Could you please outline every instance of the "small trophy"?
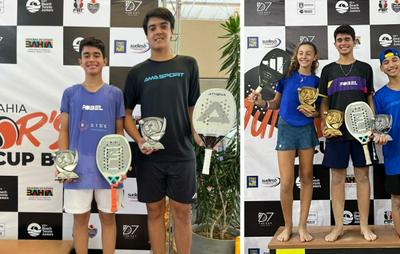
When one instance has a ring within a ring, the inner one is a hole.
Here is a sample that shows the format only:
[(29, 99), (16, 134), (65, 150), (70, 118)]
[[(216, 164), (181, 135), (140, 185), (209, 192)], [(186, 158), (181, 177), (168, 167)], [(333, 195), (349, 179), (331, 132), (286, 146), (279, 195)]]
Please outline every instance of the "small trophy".
[(145, 141), (144, 145), (143, 143), (143, 148), (156, 149), (165, 149), (165, 147), (159, 141), (163, 136), (165, 134), (166, 126), (166, 120), (165, 118), (153, 117), (148, 117), (141, 119), (139, 122), (141, 133)]
[(78, 179), (79, 177), (74, 171), (78, 163), (78, 153), (77, 151), (65, 150), (60, 150), (62, 151), (58, 151), (55, 153), (55, 157), (54, 159), (56, 168), (58, 172), (58, 173), (55, 180), (60, 181), (62, 181), (70, 179)]
[(307, 110), (308, 111), (313, 112), (316, 110), (315, 107), (315, 103), (318, 97), (318, 90), (317, 88), (309, 87), (305, 86), (305, 87), (298, 88), (298, 93), (300, 104), (297, 108), (298, 110), (303, 109)]
[(392, 116), (387, 114), (379, 114), (375, 116), (373, 123), (373, 129), (379, 134), (384, 134), (388, 136), (388, 141), (394, 140), (392, 138), (388, 133), (390, 131), (392, 124)]
[(343, 112), (338, 110), (335, 110), (331, 109), (333, 110), (328, 110), (328, 111), (325, 117), (326, 128), (325, 133), (329, 135), (329, 134), (335, 136), (341, 136), (343, 135), (341, 131), (339, 129), (340, 127), (343, 123)]

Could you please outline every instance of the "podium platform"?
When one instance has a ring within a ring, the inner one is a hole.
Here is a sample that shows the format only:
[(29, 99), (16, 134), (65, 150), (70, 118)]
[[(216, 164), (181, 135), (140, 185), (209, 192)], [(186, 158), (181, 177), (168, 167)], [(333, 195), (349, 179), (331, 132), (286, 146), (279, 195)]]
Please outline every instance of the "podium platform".
[(270, 254), (400, 254), (400, 239), (394, 231), (393, 226), (389, 225), (383, 226), (370, 226), (374, 233), (378, 236), (377, 240), (369, 242), (364, 239), (360, 232), (359, 226), (344, 226), (344, 235), (334, 242), (328, 242), (324, 240), (325, 235), (329, 233), (332, 228), (331, 226), (307, 227), (314, 238), (311, 242), (303, 243), (299, 241), (299, 236), (296, 228), (294, 228), (294, 233), (289, 241), (284, 243), (277, 240), (276, 238), (284, 228), (280, 227), (275, 234), (268, 246), (270, 250)]
[(0, 240), (0, 253), (3, 254), (63, 254), (68, 254), (71, 250), (73, 245), (72, 241), (62, 240)]

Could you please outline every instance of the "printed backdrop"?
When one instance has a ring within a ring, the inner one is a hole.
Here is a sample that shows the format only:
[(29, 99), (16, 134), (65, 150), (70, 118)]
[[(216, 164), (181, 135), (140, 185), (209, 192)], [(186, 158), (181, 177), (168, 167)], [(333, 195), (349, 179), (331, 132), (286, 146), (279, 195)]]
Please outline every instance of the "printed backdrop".
[[(387, 82), (385, 75), (380, 72), (377, 58), (379, 51), (389, 46), (400, 49), (400, 0), (356, 0), (352, 1), (322, 0), (272, 0), (268, 1), (244, 0), (245, 20), (243, 49), (245, 53), (244, 63), (245, 83), (245, 97), (251, 89), (257, 87), (259, 81), (258, 70), (261, 59), (270, 49), (279, 48), (292, 52), (295, 46), (302, 41), (311, 41), (317, 45), (320, 57), (319, 73), (323, 66), (338, 59), (338, 54), (334, 46), (333, 32), (339, 24), (351, 24), (356, 32), (357, 45), (354, 52), (356, 58), (371, 64), (374, 72), (374, 86), (376, 90)], [(245, 254), (264, 254), (269, 252), (267, 245), (277, 229), (284, 224), (279, 199), (279, 174), (275, 148), (277, 132), (274, 124), (279, 112), (265, 111), (245, 103), (244, 129), (245, 143), (244, 157), (245, 161), (243, 171), (246, 179), (244, 216), (245, 220)], [(308, 225), (333, 225), (333, 218), (330, 203), (330, 171), (321, 165), (324, 151), (324, 139), (320, 137), (320, 146), (316, 147), (314, 163), (313, 199), (308, 220)], [(384, 171), (381, 151), (377, 150), (380, 162), (370, 170), (371, 187), (370, 224), (382, 225), (392, 223), (390, 197), (383, 189), (383, 181)], [(359, 224), (359, 214), (356, 202), (356, 191), (353, 170), (350, 163), (346, 179), (346, 201), (344, 217), (346, 224)], [(294, 190), (294, 224), (298, 224), (299, 204), (299, 180), (297, 172)], [(265, 88), (262, 93), (264, 98), (271, 99), (274, 94), (271, 88)]]
[[(59, 114), (59, 106), (63, 90), (72, 84), (82, 82), (84, 78), (83, 70), (78, 65), (78, 46), (83, 37), (96, 36), (105, 42), (109, 65), (104, 68), (103, 75), (104, 80), (122, 88), (129, 68), (149, 57), (149, 46), (141, 26), (144, 13), (158, 5), (158, 0), (0, 0), (0, 195), (0, 239), (72, 239), (72, 216), (62, 212), (62, 185), (54, 180), (54, 168), (50, 153), (57, 150), (57, 140), (60, 121)], [(137, 201), (136, 180), (132, 174), (126, 181), (124, 197), (125, 207), (117, 213), (117, 253), (151, 253), (147, 233), (147, 218), (145, 206)], [(97, 211), (93, 208), (89, 228), (89, 249), (101, 249), (101, 229)]]

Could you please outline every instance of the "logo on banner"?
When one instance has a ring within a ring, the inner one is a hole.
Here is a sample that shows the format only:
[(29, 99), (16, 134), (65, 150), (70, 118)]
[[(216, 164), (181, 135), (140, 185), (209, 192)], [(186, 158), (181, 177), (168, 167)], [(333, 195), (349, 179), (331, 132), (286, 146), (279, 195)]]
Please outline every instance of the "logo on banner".
[(0, 14), (4, 13), (4, 0), (0, 0)]
[(128, 193), (127, 195), (129, 203), (130, 202), (137, 202), (138, 200), (138, 196), (137, 192), (133, 192), (135, 193)]
[(29, 200), (51, 200), (53, 196), (53, 188), (51, 187), (27, 187), (26, 192), (26, 196), (29, 197)]
[(393, 224), (392, 211), (390, 210), (385, 210), (383, 215), (384, 219), (384, 224)]
[(94, 238), (97, 234), (98, 230), (94, 225), (90, 224), (88, 227), (88, 234), (89, 238)]
[(150, 46), (149, 43), (145, 42), (146, 43), (134, 43), (130, 45), (130, 50), (134, 53), (144, 53), (150, 50)]
[(248, 250), (248, 254), (260, 254), (260, 249), (258, 248), (249, 248)]
[(393, 37), (389, 34), (382, 34), (379, 38), (379, 42), (381, 46), (386, 47), (388, 47), (392, 45), (393, 41)]
[(270, 12), (269, 10), (272, 4), (272, 2), (260, 1), (259, 0), (256, 4), (257, 12), (258, 15), (269, 15), (271, 14), (271, 10)]
[(87, 6), (89, 11), (93, 14), (94, 14), (99, 10), (100, 6), (100, 4), (95, 2), (97, 1), (95, 0), (91, 0), (90, 4), (89, 2)]
[(361, 36), (357, 36), (356, 34), (355, 39), (355, 48), (359, 48), (361, 46), (362, 40)]
[(137, 237), (136, 233), (140, 226), (138, 225), (123, 225), (122, 231), (123, 229), (122, 235), (124, 239), (128, 240), (135, 239)]
[(248, 50), (250, 48), (258, 48), (259, 46), (259, 37), (255, 36), (250, 36), (252, 37), (247, 37), (247, 46)]
[(339, 14), (350, 13), (359, 13), (360, 11), (360, 5), (354, 1), (346, 1), (340, 0), (342, 1), (338, 1), (335, 6), (336, 10)]
[(47, 53), (51, 52), (51, 49), (53, 49), (54, 41), (53, 39), (49, 39), (45, 38), (44, 39), (40, 38), (26, 38), (25, 41), (25, 48), (29, 49), (27, 50), (28, 52), (41, 53)]
[(281, 44), (281, 40), (278, 38), (274, 38), (276, 39), (271, 39), (261, 40), (261, 43), (262, 47), (267, 48), (274, 48), (280, 45)]
[(392, 10), (397, 13), (400, 12), (400, 4), (399, 0), (395, 0), (395, 2), (391, 4)]
[(4, 187), (0, 187), (0, 200), (9, 200), (10, 198), (8, 192), (8, 190), (3, 188)]
[(40, 11), (43, 13), (49, 13), (54, 12), (53, 5), (53, 3), (48, 0), (28, 0), (26, 3), (26, 9), (31, 13), (36, 13)]
[[(323, 187), (321, 186), (321, 182), (319, 178), (318, 180), (314, 175), (313, 178), (313, 187), (314, 189), (319, 188)], [(300, 190), (301, 188), (301, 181), (299, 175), (296, 179), (296, 185)]]
[(125, 40), (114, 40), (114, 53), (126, 53), (126, 47), (127, 41)]
[(299, 41), (300, 43), (303, 42), (313, 42), (313, 40), (314, 40), (316, 36), (314, 35), (303, 35), (299, 37)]
[(83, 10), (84, 3), (83, 5), (83, 0), (74, 0), (73, 7), (74, 7), (73, 12), (75, 13), (79, 13), (77, 14), (83, 13), (84, 8)]
[(262, 185), (266, 187), (271, 188), (278, 186), (280, 183), (280, 178), (278, 177), (274, 177), (276, 178), (270, 178), (262, 179)]
[(272, 224), (271, 218), (274, 216), (274, 212), (259, 212), (258, 215), (258, 224), (261, 226), (271, 226)]
[(132, 0), (125, 0), (125, 13), (130, 16), (136, 16), (140, 15), (140, 13), (139, 9), (143, 2), (144, 1)]
[(358, 211), (354, 211), (353, 213), (347, 210), (344, 210), (343, 217), (343, 224), (348, 225), (353, 223), (354, 224), (359, 224), (360, 222), (360, 216)]
[(387, 0), (379, 0), (378, 7), (378, 12), (385, 13), (388, 11), (388, 5)]
[(307, 224), (310, 225), (317, 225), (318, 223), (318, 212), (316, 211), (310, 210), (307, 218)]
[(258, 188), (258, 176), (247, 176), (247, 188)]
[(74, 39), (72, 43), (73, 49), (77, 52), (79, 53), (79, 49), (80, 43), (84, 38), (82, 37), (78, 37)]
[(28, 234), (32, 237), (37, 237), (41, 235), (43, 236), (50, 237), (54, 236), (54, 235), (52, 227), (49, 226), (45, 224), (40, 225), (37, 223), (32, 223), (28, 225), (27, 230)]
[(6, 236), (5, 233), (5, 224), (4, 223), (0, 223), (0, 237), (5, 237)]
[(305, 0), (297, 2), (297, 8), (298, 14), (305, 15), (315, 15), (315, 0)]

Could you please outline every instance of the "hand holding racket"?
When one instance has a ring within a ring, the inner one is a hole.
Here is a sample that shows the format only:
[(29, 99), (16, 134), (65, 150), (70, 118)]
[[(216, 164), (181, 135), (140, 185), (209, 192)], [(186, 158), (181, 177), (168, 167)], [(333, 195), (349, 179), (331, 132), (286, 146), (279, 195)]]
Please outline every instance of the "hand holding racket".
[(203, 92), (197, 101), (193, 113), (193, 126), (196, 132), (198, 133), (206, 147), (202, 173), (205, 174), (209, 174), (210, 165), (213, 148), (218, 142), (224, 138), (235, 125), (236, 121), (236, 104), (233, 95), (225, 89), (215, 88), (214, 89), (210, 89)]
[(111, 211), (116, 213), (117, 209), (117, 195), (116, 190), (121, 181), (122, 181), (130, 168), (131, 162), (131, 150), (128, 142), (124, 136), (116, 134), (111, 134), (105, 136), (99, 141), (96, 152), (96, 160), (97, 166), (100, 172), (111, 187), (111, 194), (112, 206)]
[(371, 161), (367, 144), (370, 140), (370, 137), (372, 133), (372, 124), (374, 117), (373, 113), (371, 109), (367, 103), (361, 101), (357, 101), (349, 104), (345, 110), (345, 124), (347, 129), (352, 136), (358, 141), (362, 144), (364, 152), (366, 162), (367, 166), (371, 164)]

